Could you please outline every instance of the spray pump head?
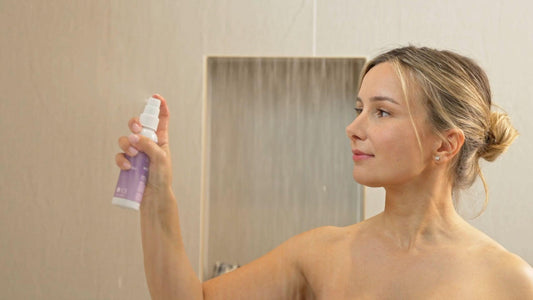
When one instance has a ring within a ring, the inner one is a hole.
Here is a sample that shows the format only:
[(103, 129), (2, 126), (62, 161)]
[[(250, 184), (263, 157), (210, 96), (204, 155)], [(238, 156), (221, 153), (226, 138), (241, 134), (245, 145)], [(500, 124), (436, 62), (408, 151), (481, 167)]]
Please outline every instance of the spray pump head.
[(144, 109), (144, 111), (140, 116), (140, 122), (142, 126), (153, 130), (156, 131), (158, 126), (159, 120), (158, 116), (159, 116), (160, 107), (161, 101), (158, 99), (151, 97), (153, 98), (148, 99), (148, 101)]

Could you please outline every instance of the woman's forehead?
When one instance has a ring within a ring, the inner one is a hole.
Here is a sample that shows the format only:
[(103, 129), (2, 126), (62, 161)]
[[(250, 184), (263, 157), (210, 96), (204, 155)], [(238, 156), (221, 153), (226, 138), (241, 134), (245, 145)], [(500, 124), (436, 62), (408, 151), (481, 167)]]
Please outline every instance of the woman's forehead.
[(401, 81), (396, 71), (391, 63), (385, 62), (375, 66), (367, 72), (363, 78), (358, 97), (360, 99), (364, 102), (373, 97), (387, 97), (393, 99), (400, 104), (404, 102), (404, 98)]
[[(359, 91), (358, 98), (364, 102), (376, 97), (386, 97), (394, 99), (400, 106), (408, 105), (413, 106), (413, 105), (417, 106), (423, 104), (420, 100), (421, 91), (414, 79), (409, 72), (404, 71), (397, 69), (391, 62), (384, 62), (375, 66), (366, 73), (362, 80), (362, 83)], [(409, 103), (406, 103), (406, 99), (409, 99)]]

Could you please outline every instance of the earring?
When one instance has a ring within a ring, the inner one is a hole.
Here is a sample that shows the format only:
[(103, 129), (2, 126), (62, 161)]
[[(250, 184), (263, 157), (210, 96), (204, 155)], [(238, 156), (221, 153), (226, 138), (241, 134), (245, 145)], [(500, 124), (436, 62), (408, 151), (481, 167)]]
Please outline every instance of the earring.
[(438, 156), (435, 156), (435, 159), (437, 162), (440, 161), (440, 156), (436, 155)]

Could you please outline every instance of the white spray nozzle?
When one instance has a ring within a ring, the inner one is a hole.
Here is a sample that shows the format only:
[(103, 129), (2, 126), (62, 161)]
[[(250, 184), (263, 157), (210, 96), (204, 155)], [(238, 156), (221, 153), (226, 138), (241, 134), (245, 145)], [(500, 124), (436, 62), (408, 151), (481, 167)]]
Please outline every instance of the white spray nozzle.
[(159, 121), (158, 115), (159, 117), (160, 105), (161, 101), (158, 99), (154, 98), (150, 98), (147, 103), (144, 109), (144, 111), (140, 116), (140, 121), (143, 127), (145, 127), (153, 130), (157, 130), (157, 129)]

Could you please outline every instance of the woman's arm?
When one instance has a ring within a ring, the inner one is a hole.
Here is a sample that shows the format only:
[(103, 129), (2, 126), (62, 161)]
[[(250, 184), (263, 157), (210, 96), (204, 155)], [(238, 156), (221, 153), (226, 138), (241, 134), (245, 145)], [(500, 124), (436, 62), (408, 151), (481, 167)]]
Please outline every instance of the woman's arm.
[(132, 156), (136, 155), (137, 151), (144, 152), (150, 159), (149, 175), (140, 208), (141, 230), (145, 272), (148, 285), (152, 299), (203, 299), (201, 283), (195, 274), (185, 252), (180, 229), (177, 204), (172, 189), (172, 170), (168, 140), (169, 112), (167, 104), (164, 98), (158, 95), (152, 96), (161, 100), (159, 123), (157, 131), (158, 140), (157, 144), (148, 138), (138, 134), (141, 129), (139, 120), (135, 117), (129, 121), (129, 127), (132, 132), (131, 136), (119, 138), (119, 144), (124, 153), (119, 153), (116, 157), (116, 164), (123, 169), (130, 169), (124, 154)]
[(139, 121), (135, 118), (130, 120), (129, 127), (134, 134), (119, 139), (119, 144), (124, 152), (116, 156), (116, 164), (123, 169), (129, 169), (125, 154), (133, 156), (137, 150), (146, 153), (150, 160), (149, 176), (140, 209), (142, 242), (146, 278), (152, 299), (304, 299), (306, 283), (299, 266), (298, 253), (301, 248), (302, 238), (298, 236), (289, 240), (263, 257), (243, 267), (202, 284), (195, 273), (186, 254), (181, 233), (177, 203), (171, 187), (172, 171), (168, 138), (169, 111), (165, 99), (158, 95), (153, 96), (161, 100), (160, 121), (157, 132), (158, 144), (145, 137), (135, 134), (140, 132)]
[(196, 275), (190, 262), (186, 254), (181, 233), (179, 224), (178, 211), (172, 190), (168, 189), (157, 194), (159, 203), (153, 203), (145, 202), (145, 205), (141, 204), (141, 224), (142, 244), (144, 257), (145, 275), (152, 299), (203, 299), (201, 282)]
[(302, 255), (306, 238), (310, 234), (304, 233), (290, 239), (260, 258), (244, 266), (233, 271), (210, 280), (203, 284), (205, 299), (308, 299), (312, 299), (312, 293), (308, 285), (302, 270)]

